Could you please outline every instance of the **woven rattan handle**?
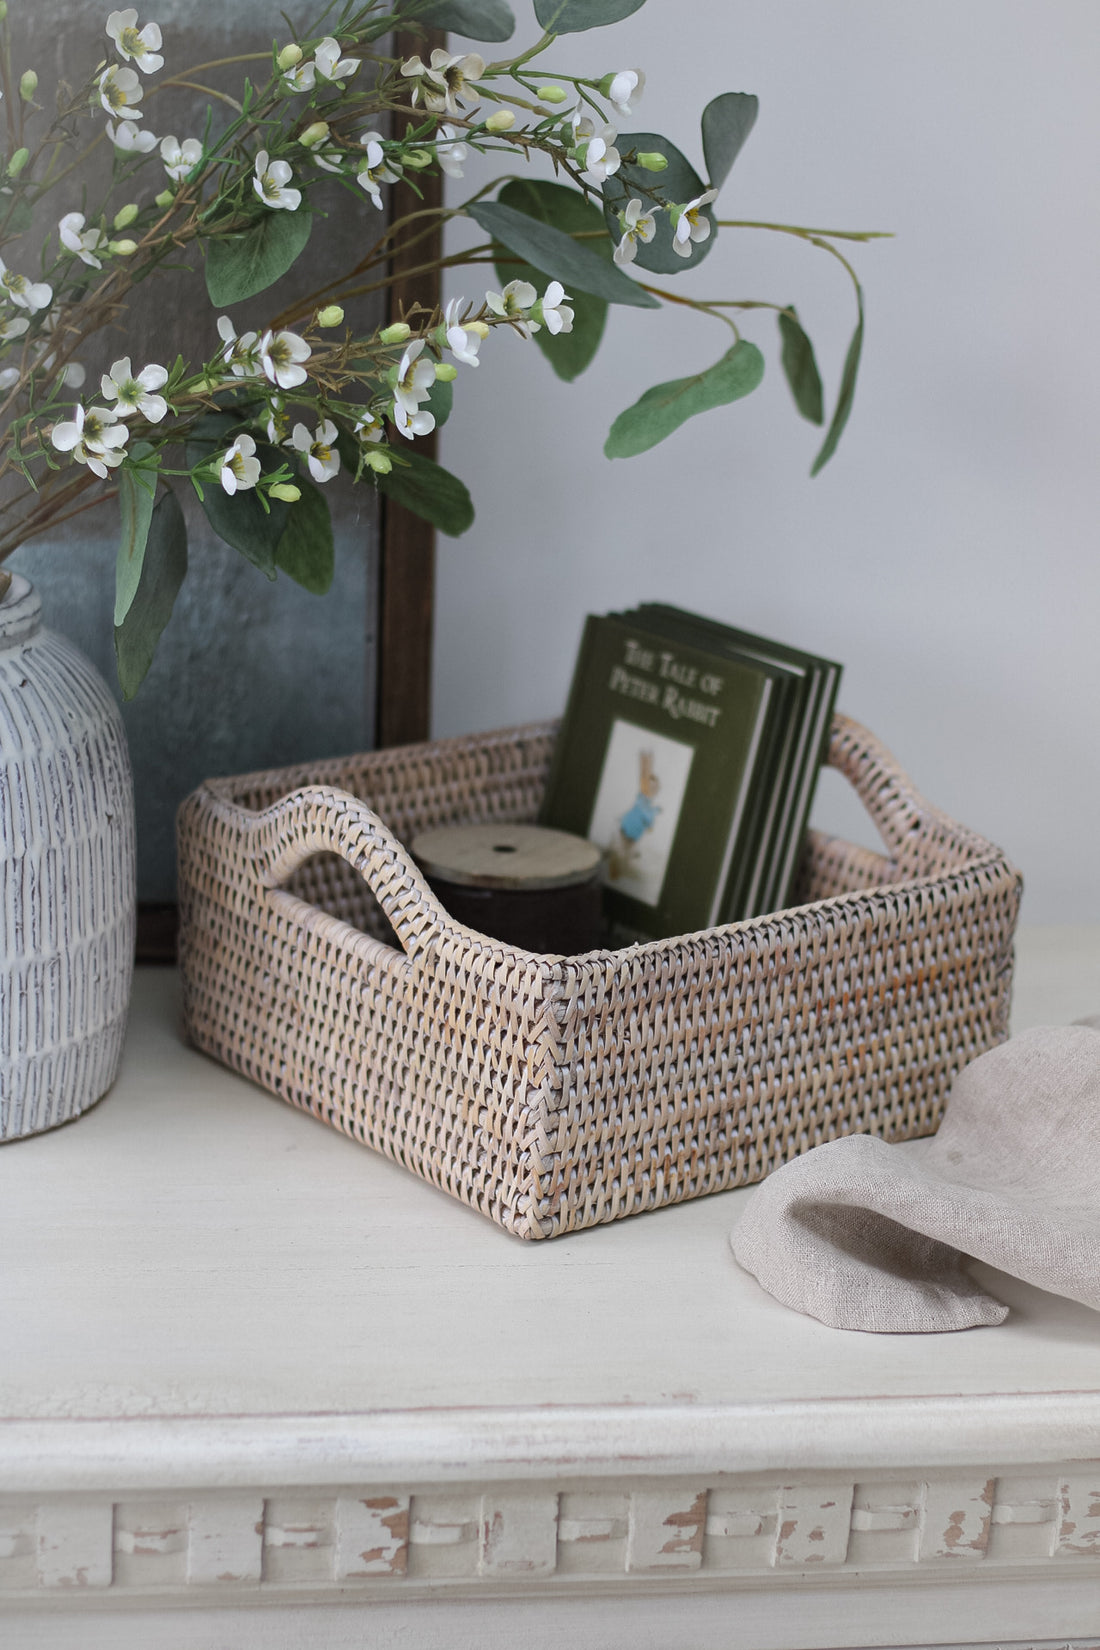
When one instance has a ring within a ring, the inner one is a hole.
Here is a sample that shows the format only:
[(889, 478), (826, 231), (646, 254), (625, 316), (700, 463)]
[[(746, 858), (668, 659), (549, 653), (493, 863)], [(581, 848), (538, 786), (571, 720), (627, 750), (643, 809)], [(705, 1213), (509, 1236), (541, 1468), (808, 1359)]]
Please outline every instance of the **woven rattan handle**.
[(338, 854), (363, 876), (409, 956), (423, 949), (427, 939), (454, 925), (403, 846), (375, 812), (363, 801), (342, 790), (316, 786), (294, 791), (266, 810), (256, 822), (253, 850), (255, 868), (263, 885), (274, 891), (309, 858), (322, 851)]
[(943, 816), (923, 798), (886, 748), (865, 727), (847, 716), (836, 714), (833, 723), (827, 761), (849, 780), (881, 835), (902, 875), (920, 875), (925, 868), (929, 836), (934, 834)]

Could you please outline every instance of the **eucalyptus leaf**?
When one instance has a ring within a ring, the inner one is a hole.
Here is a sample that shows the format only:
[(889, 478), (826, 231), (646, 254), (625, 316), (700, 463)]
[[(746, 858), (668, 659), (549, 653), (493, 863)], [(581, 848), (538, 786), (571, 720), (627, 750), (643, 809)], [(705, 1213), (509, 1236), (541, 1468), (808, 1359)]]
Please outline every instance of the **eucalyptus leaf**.
[(603, 451), (610, 458), (631, 457), (647, 450), (666, 438), (690, 417), (720, 405), (731, 403), (751, 393), (760, 384), (764, 371), (763, 355), (755, 345), (742, 338), (718, 362), (701, 373), (653, 387), (614, 421)]
[(242, 234), (213, 238), (207, 243), (205, 273), (208, 294), (215, 307), (222, 308), (242, 301), (263, 291), (289, 270), (308, 243), (313, 219), (302, 205), (296, 210), (268, 209)]
[[(254, 488), (229, 495), (215, 478), (203, 487), (202, 508), (215, 533), (273, 580), (276, 576), (276, 548), (286, 526), (288, 506), (284, 501), (270, 500), (270, 510), (265, 510)], [(239, 418), (231, 413), (214, 413), (203, 416), (187, 441), (186, 456), (190, 468), (209, 459), (230, 445), (241, 427)], [(255, 455), (264, 471), (275, 471), (286, 461), (277, 448), (257, 442)]]
[(474, 518), (474, 509), (468, 491), (463, 483), (424, 454), (411, 450), (401, 455), (408, 463), (399, 467), (396, 463), (388, 474), (378, 474), (376, 478), (379, 489), (387, 496), (448, 534), (456, 537), (467, 530)]
[(500, 42), (510, 39), (515, 29), (515, 17), (505, 0), (402, 0), (394, 9), (402, 20), (412, 21), (478, 41)]
[(115, 626), (121, 625), (132, 603), (139, 584), (155, 499), (159, 455), (151, 465), (144, 462), (155, 451), (149, 442), (138, 442), (129, 452), (130, 463), (118, 470), (118, 493), (120, 509), (120, 539), (116, 559)]
[(701, 119), (703, 151), (711, 186), (717, 189), (721, 187), (755, 123), (760, 105), (756, 95), (730, 92), (716, 97), (704, 109)]
[(659, 301), (597, 253), (554, 227), (500, 202), (477, 202), (465, 209), (493, 239), (518, 255), (546, 277), (559, 280), (570, 294), (578, 290), (611, 302), (649, 308), (660, 308)]
[(322, 595), (328, 591), (333, 579), (335, 559), (333, 530), (329, 508), (321, 489), (306, 477), (299, 477), (295, 484), (300, 488), (302, 497), (288, 507), (286, 524), (276, 546), (275, 559), (278, 567), (310, 593)]
[[(595, 233), (596, 237), (585, 244), (610, 263), (613, 252), (611, 241), (606, 235), (603, 214), (575, 188), (544, 181), (519, 179), (509, 182), (500, 192), (499, 201), (570, 234)], [(552, 336), (544, 327), (532, 337), (559, 377), (570, 383), (592, 362), (605, 328), (608, 306), (607, 301), (578, 290), (569, 292), (574, 315), (572, 330)], [(540, 272), (526, 262), (512, 259), (500, 248), (494, 265), (501, 285), (517, 279), (539, 284)]]
[(535, 0), (534, 7), (536, 18), (547, 33), (562, 34), (581, 32), (597, 27), (611, 25), (631, 15), (639, 9), (646, 0)]
[(122, 623), (115, 627), (114, 637), (118, 675), (124, 698), (129, 700), (134, 697), (151, 664), (158, 640), (169, 620), (188, 565), (186, 527), (182, 510), (174, 492), (167, 488), (152, 511), (139, 582)]
[[(664, 171), (655, 174), (634, 163), (625, 163), (602, 185), (606, 222), (616, 244), (622, 232), (618, 214), (631, 198), (640, 198), (646, 211), (655, 207), (654, 194), (658, 201), (683, 205), (701, 196), (706, 186), (680, 150), (666, 138), (657, 133), (639, 132), (618, 135), (617, 146), (621, 154), (661, 152), (669, 163)], [(656, 212), (656, 234), (648, 244), (637, 242), (635, 263), (643, 270), (666, 274), (679, 273), (698, 264), (710, 252), (715, 236), (715, 219), (709, 204), (702, 212), (711, 225), (711, 236), (706, 240), (692, 243), (690, 257), (682, 257), (673, 250), (673, 228), (669, 214), (662, 210)]]
[(811, 341), (798, 320), (794, 305), (778, 313), (778, 323), (782, 341), (781, 363), (799, 412), (804, 418), (820, 426), (824, 421), (824, 403), (823, 388)]
[(836, 405), (828, 431), (811, 469), (811, 476), (816, 476), (833, 455), (848, 419), (853, 401), (861, 353), (864, 328), (864, 315), (861, 289), (857, 285), (858, 319), (847, 353)]

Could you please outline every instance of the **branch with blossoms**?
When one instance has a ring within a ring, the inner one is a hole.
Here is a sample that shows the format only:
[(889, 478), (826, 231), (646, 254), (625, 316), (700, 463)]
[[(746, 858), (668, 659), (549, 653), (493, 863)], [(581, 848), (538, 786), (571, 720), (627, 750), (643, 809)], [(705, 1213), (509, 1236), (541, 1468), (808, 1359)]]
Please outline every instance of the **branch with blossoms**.
[[(532, 0), (543, 35), (525, 51), (491, 62), (474, 50), (388, 57), (392, 29), (447, 27), (493, 43), (509, 38), (515, 20), (501, 0), (332, 0), (312, 25), (271, 50), (175, 70), (159, 26), (127, 7), (105, 18), (109, 55), (49, 118), (37, 106), (34, 70), (16, 76), (4, 20), (0, 49), (8, 138), (0, 217), (0, 474), (11, 482), (0, 516), (0, 563), (22, 542), (109, 498), (117, 499), (121, 533), (115, 572), (115, 639), (122, 690), (132, 696), (148, 667), (187, 568), (187, 542), (179, 489), (191, 488), (216, 534), (273, 578), (280, 570), (318, 593), (331, 582), (335, 546), (324, 489), (340, 472), (384, 492), (450, 534), (464, 531), (474, 516), (467, 489), (415, 445), (449, 414), (460, 374), (480, 366), (484, 344), (502, 327), (533, 343), (570, 382), (591, 363), (613, 305), (690, 307), (728, 329), (719, 361), (682, 379), (654, 387), (614, 420), (604, 450), (612, 459), (644, 453), (693, 416), (748, 396), (765, 372), (761, 348), (741, 333), (734, 316), (768, 308), (778, 317), (781, 364), (802, 416), (824, 426), (826, 401), (812, 346), (793, 307), (755, 299), (701, 299), (667, 289), (662, 278), (695, 268), (712, 250), (720, 228), (765, 230), (799, 239), (838, 259), (853, 283), (859, 318), (814, 473), (831, 457), (851, 409), (863, 333), (862, 290), (841, 244), (872, 235), (715, 217), (714, 203), (757, 116), (756, 98), (726, 92), (701, 111), (705, 179), (662, 134), (624, 130), (646, 85), (640, 69), (613, 70), (595, 79), (541, 66), (560, 38), (622, 18), (644, 0)], [(89, 395), (78, 353), (86, 338), (124, 321), (134, 286), (191, 253), (205, 292), (194, 330), (209, 341), (199, 359), (155, 362), (120, 354)], [(473, 301), (460, 298), (363, 333), (346, 323), (345, 302), (389, 287), (396, 249), (407, 269), (443, 222), (464, 214), (487, 238), (465, 252), (423, 256), (423, 270), (490, 264), (496, 277)], [(525, 162), (455, 207), (425, 206), (386, 223), (389, 187), (439, 173), (459, 181), (473, 153)], [(325, 267), (317, 189), (336, 184), (377, 229), (351, 267)], [(225, 310), (261, 298), (309, 249), (324, 284), (239, 333)], [(110, 184), (96, 203), (49, 218), (49, 191), (81, 170), (105, 143), (114, 154)], [(201, 134), (155, 133), (158, 94), (169, 86), (205, 90), (212, 100)], [(249, 65), (237, 97), (207, 83), (231, 62)], [(18, 243), (37, 225), (42, 266), (30, 274)], [(541, 179), (527, 164), (542, 156), (552, 175)]]

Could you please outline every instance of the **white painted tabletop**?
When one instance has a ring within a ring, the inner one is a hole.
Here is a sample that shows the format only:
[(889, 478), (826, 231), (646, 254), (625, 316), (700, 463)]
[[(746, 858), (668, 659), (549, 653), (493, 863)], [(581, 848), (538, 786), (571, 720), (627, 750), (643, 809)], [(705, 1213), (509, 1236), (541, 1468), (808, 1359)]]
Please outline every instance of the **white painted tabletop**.
[[(279, 1101), (186, 1046), (179, 1028), (177, 976), (170, 970), (138, 970), (127, 1049), (116, 1085), (95, 1110), (71, 1125), (0, 1149), (0, 1415), (13, 1417), (308, 1413), (448, 1407), (736, 1403), (1100, 1389), (1100, 1314), (998, 1275), (984, 1274), (1013, 1310), (1001, 1328), (938, 1336), (879, 1336), (831, 1330), (780, 1307), (734, 1264), (726, 1239), (752, 1189), (705, 1198), (544, 1243), (524, 1244), (399, 1167)], [(1100, 930), (1024, 930), (1020, 938), (1015, 1028), (1100, 1010)]]

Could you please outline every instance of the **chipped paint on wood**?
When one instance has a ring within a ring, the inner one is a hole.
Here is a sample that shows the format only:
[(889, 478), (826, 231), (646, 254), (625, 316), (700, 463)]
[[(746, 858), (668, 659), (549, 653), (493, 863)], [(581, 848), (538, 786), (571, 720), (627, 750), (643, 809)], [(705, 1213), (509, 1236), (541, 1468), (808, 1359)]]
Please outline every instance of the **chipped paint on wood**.
[(921, 1559), (959, 1559), (972, 1562), (984, 1560), (987, 1551), (996, 1484), (996, 1478), (983, 1479), (953, 1479), (931, 1482), (926, 1486), (919, 1554)]
[(264, 1503), (260, 1496), (216, 1496), (190, 1505), (188, 1523), (188, 1582), (197, 1585), (224, 1585), (260, 1582), (262, 1570)]
[(628, 1520), (611, 1517), (560, 1518), (558, 1528), (558, 1540), (562, 1543), (604, 1542), (624, 1538), (628, 1530)]
[(183, 1551), (188, 1545), (188, 1531), (184, 1524), (166, 1526), (162, 1523), (151, 1523), (130, 1528), (117, 1528), (115, 1534), (115, 1550), (120, 1553), (137, 1556), (164, 1555)]
[(62, 1503), (43, 1504), (37, 1510), (35, 1528), (36, 1570), (39, 1583), (45, 1587), (75, 1589), (109, 1587), (113, 1579), (113, 1504), (73, 1500)]
[(1059, 1527), (1055, 1552), (1057, 1556), (1100, 1558), (1100, 1479), (1094, 1476), (1087, 1479), (1082, 1477), (1064, 1480), (1059, 1488)]
[(404, 1496), (377, 1494), (360, 1498), (342, 1497), (337, 1500), (335, 1574), (337, 1580), (354, 1579), (377, 1575), (402, 1576), (407, 1572), (410, 1513), (410, 1497)]
[(703, 1543), (706, 1521), (707, 1491), (693, 1488), (679, 1493), (672, 1489), (653, 1491), (637, 1491), (631, 1495), (626, 1567), (628, 1571), (655, 1570), (695, 1571), (701, 1568)]
[(519, 1495), (505, 1493), (483, 1496), (481, 1511), (478, 1574), (485, 1576), (541, 1576), (551, 1574), (556, 1569), (558, 1497), (556, 1492), (539, 1492)]
[(772, 1561), (776, 1567), (841, 1565), (845, 1561), (851, 1524), (853, 1484), (836, 1482), (828, 1484), (782, 1486), (778, 1492), (776, 1538)]

